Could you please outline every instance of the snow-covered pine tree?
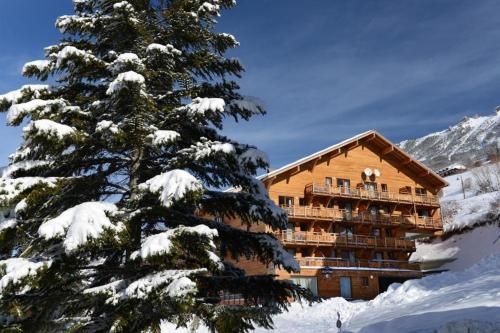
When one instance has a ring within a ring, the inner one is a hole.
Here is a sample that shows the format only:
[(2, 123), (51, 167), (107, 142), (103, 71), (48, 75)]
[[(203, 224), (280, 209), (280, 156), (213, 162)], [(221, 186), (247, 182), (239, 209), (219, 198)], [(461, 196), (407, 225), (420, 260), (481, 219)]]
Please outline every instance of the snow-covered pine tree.
[[(22, 74), (50, 83), (45, 85), (28, 85), (0, 97), (0, 111), (6, 111), (9, 125), (27, 124), (23, 129), (23, 143), (11, 157), (11, 163), (0, 177), (0, 207), (4, 207), (0, 221), (0, 326), (13, 331), (53, 331), (126, 332), (159, 331), (161, 321), (180, 326), (201, 323), (218, 332), (244, 332), (256, 325), (271, 327), (271, 315), (286, 308), (289, 299), (309, 295), (304, 289), (269, 276), (245, 276), (244, 272), (221, 259), (225, 256), (253, 258), (294, 271), (299, 267), (272, 235), (233, 228), (206, 216), (239, 217), (249, 226), (259, 221), (274, 228), (286, 225), (286, 215), (270, 201), (262, 184), (253, 177), (259, 169), (268, 166), (264, 155), (254, 147), (236, 142), (218, 133), (226, 117), (246, 120), (265, 111), (257, 101), (240, 95), (234, 79), (243, 71), (238, 60), (224, 58), (225, 51), (238, 45), (234, 36), (213, 30), (221, 10), (235, 6), (234, 0), (74, 0), (75, 14), (58, 18), (56, 26), (63, 34), (62, 43), (45, 48), (46, 59), (27, 63)], [(223, 306), (220, 302), (220, 293), (239, 294), (244, 298), (244, 306)], [(217, 190), (230, 186), (241, 189), (233, 193)]]

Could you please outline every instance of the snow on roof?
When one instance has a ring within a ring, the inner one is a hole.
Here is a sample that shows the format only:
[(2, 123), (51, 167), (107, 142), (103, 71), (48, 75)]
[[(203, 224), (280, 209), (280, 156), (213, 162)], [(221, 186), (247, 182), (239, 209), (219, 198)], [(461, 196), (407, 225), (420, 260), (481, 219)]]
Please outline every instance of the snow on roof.
[(352, 142), (362, 138), (368, 135), (377, 132), (370, 130), (359, 134), (350, 138), (333, 145), (300, 159), (286, 165), (280, 168), (270, 172), (262, 175), (257, 178), (259, 179), (263, 179), (274, 176), (283, 172), (298, 165), (300, 165), (313, 159), (321, 156), (328, 152), (342, 147)]
[(444, 187), (445, 186), (449, 185), (444, 179), (428, 167), (408, 154), (403, 150), (396, 145), (391, 143), (389, 140), (375, 130), (370, 130), (359, 134), (319, 151), (286, 165), (280, 168), (270, 172), (257, 177), (258, 179), (263, 180), (275, 176), (284, 172), (292, 168), (300, 165), (315, 159), (329, 152), (343, 147), (351, 143), (373, 134), (383, 140), (389, 143), (393, 146), (395, 151), (398, 151), (406, 156), (411, 159), (411, 162), (428, 171), (430, 175), (440, 180)]

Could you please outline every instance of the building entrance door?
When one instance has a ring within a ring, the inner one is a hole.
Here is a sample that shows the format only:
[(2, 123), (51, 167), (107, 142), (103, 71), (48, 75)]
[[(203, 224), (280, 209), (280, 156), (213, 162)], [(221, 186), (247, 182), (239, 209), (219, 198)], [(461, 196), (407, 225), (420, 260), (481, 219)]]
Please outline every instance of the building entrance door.
[(349, 277), (340, 277), (340, 287), (341, 297), (342, 297), (346, 299), (350, 299), (352, 298), (351, 285), (351, 278)]

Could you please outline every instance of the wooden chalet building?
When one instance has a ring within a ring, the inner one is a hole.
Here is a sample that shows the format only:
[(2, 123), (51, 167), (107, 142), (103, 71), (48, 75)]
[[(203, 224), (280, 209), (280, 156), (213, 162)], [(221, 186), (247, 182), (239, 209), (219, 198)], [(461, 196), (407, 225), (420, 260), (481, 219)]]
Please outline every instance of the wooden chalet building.
[[(300, 273), (291, 274), (273, 267), (265, 267), (255, 261), (241, 260), (236, 265), (246, 270), (248, 275), (266, 273), (277, 274), (280, 279), (289, 279), (309, 288), (320, 297), (342, 296), (347, 299), (369, 299), (386, 290), (390, 283), (421, 277), (422, 273), (418, 263), (411, 263), (408, 259), (415, 250), (415, 238), (442, 231), (442, 225), (438, 193), (448, 183), (431, 170), (407, 154), (376, 131), (368, 131), (259, 177), (268, 190), (271, 199), (288, 213), (289, 219), (288, 229), (273, 232), (302, 267)], [(254, 231), (272, 231), (261, 225), (253, 227)], [(224, 221), (235, 226), (241, 227), (240, 220)]]

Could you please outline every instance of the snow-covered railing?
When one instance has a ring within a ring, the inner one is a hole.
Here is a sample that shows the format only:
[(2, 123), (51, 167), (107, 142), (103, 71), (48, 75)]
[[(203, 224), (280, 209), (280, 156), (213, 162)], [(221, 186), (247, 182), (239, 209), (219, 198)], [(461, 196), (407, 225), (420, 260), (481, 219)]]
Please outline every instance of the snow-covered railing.
[(415, 250), (415, 241), (390, 237), (383, 237), (359, 235), (348, 235), (336, 233), (310, 232), (306, 231), (297, 231), (288, 230), (284, 231), (278, 231), (273, 234), (283, 243), (297, 244), (322, 245), (332, 245), (349, 247), (368, 248), (398, 249)]
[(420, 271), (420, 264), (416, 263), (411, 263), (407, 261), (395, 260), (352, 260), (340, 258), (318, 257), (303, 257), (301, 258), (295, 258), (301, 267), (316, 267), (320, 268), (325, 267), (335, 267), (358, 268), (385, 269), (396, 269), (413, 270)]
[(403, 193), (392, 192), (371, 190), (362, 188), (339, 187), (331, 185), (318, 183), (307, 184), (305, 189), (306, 193), (325, 195), (329, 195), (341, 197), (350, 197), (373, 200), (421, 204), (434, 206), (439, 205), (439, 200), (437, 197), (430, 195), (415, 195)]
[(442, 224), (441, 219), (428, 217), (418, 217), (411, 215), (395, 215), (366, 212), (355, 212), (332, 208), (327, 208), (320, 206), (300, 206), (296, 205), (288, 206), (284, 205), (280, 207), (286, 211), (289, 217), (318, 219), (341, 222), (348, 222), (366, 224), (380, 224), (386, 226), (411, 226), (419, 228), (440, 229), (442, 228)]

